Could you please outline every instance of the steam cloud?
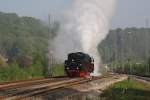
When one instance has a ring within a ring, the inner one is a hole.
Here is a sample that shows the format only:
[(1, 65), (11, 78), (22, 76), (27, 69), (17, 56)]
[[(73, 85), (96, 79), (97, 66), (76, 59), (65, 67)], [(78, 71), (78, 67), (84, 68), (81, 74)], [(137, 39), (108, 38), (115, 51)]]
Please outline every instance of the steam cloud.
[(97, 49), (98, 44), (107, 36), (109, 28), (109, 23), (112, 16), (114, 12), (115, 4), (116, 0), (74, 0), (73, 6), (69, 10), (65, 11), (65, 20), (62, 28), (61, 31), (54, 40), (52, 44), (54, 49), (54, 55), (56, 59), (64, 61), (66, 58), (68, 53), (81, 51), (89, 54), (95, 59), (95, 69), (94, 73), (97, 74), (99, 73), (99, 68), (101, 61), (100, 56)]

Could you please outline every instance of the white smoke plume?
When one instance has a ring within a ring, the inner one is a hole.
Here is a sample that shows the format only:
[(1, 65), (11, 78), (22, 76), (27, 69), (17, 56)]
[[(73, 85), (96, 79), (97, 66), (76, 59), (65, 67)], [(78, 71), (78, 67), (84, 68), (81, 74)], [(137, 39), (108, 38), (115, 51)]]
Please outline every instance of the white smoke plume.
[(97, 47), (101, 42), (107, 36), (109, 29), (109, 23), (112, 16), (114, 12), (115, 4), (116, 0), (74, 0), (73, 6), (69, 10), (65, 11), (65, 20), (62, 28), (61, 31), (58, 35), (54, 40), (53, 45), (54, 51), (54, 55), (56, 58), (57, 59), (64, 61), (66, 58), (68, 53), (77, 52), (81, 51), (82, 52), (90, 54), (95, 60), (95, 70), (94, 72), (95, 74), (99, 73), (99, 69), (101, 61), (100, 56), (98, 52)]

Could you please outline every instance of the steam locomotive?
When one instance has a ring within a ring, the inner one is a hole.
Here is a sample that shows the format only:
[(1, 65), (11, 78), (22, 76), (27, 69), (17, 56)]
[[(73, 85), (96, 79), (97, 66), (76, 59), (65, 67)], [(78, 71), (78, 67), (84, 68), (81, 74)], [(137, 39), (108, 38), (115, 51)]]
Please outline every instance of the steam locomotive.
[(68, 54), (68, 58), (69, 59), (65, 60), (64, 67), (65, 65), (65, 71), (67, 75), (67, 76), (72, 77), (85, 77), (90, 76), (90, 72), (91, 74), (94, 70), (94, 59), (87, 54), (80, 52), (75, 52), (77, 53), (72, 53)]

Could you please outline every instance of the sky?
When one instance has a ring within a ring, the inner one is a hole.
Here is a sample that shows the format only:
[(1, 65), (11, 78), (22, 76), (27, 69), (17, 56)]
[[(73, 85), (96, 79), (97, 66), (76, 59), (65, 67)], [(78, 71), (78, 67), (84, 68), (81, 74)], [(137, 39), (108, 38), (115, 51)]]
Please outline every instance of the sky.
[[(63, 10), (68, 8), (72, 5), (72, 1), (74, 0), (0, 0), (0, 11), (5, 12), (17, 13), (18, 15), (23, 16), (30, 16), (42, 19), (42, 20), (47, 21), (48, 19), (48, 14), (54, 15), (56, 15), (52, 17), (59, 17)], [(111, 23), (111, 28), (115, 28), (122, 27), (120, 28), (133, 27), (145, 27), (145, 20), (148, 19), (150, 20), (150, 0), (117, 0), (116, 11)]]

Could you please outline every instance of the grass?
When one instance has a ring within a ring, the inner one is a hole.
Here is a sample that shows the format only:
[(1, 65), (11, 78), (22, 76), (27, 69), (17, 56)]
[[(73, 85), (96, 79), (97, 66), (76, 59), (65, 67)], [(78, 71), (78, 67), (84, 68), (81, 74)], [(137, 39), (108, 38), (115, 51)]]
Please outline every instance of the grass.
[[(11, 65), (3, 67), (0, 68), (0, 83), (2, 82), (15, 81), (22, 80), (26, 80), (34, 78), (43, 77), (50, 77), (46, 74), (48, 71), (49, 70), (44, 70), (44, 66), (43, 68), (41, 64), (39, 64), (25, 68), (18, 67), (20, 66), (17, 64), (11, 64)], [(54, 64), (52, 67), (52, 76), (63, 76), (65, 75), (64, 68), (63, 64)]]
[[(24, 68), (21, 68), (17, 63), (13, 63), (13, 64), (3, 67), (0, 67), (0, 82), (16, 81), (21, 80), (26, 80), (34, 78), (49, 76), (45, 74), (49, 71), (45, 70), (44, 71), (44, 66), (43, 68), (41, 64), (36, 64), (36, 65)], [(63, 64), (56, 64), (52, 66), (52, 75), (55, 76), (63, 76), (65, 75), (64, 68)]]
[(52, 76), (64, 76), (65, 75), (64, 66), (63, 64), (54, 64), (52, 67)]
[(140, 82), (136, 80), (131, 79), (129, 80), (125, 80), (121, 82), (115, 84), (107, 90), (105, 90), (103, 94), (100, 96), (104, 99), (101, 100), (150, 100), (150, 84), (145, 84), (147, 83)]
[(44, 71), (43, 67), (39, 66), (31, 66), (26, 68), (22, 68), (18, 66), (20, 65), (13, 63), (15, 64), (8, 65), (10, 66), (1, 67), (0, 70), (0, 82), (16, 81), (21, 80), (25, 80), (33, 78), (40, 77), (44, 76)]

